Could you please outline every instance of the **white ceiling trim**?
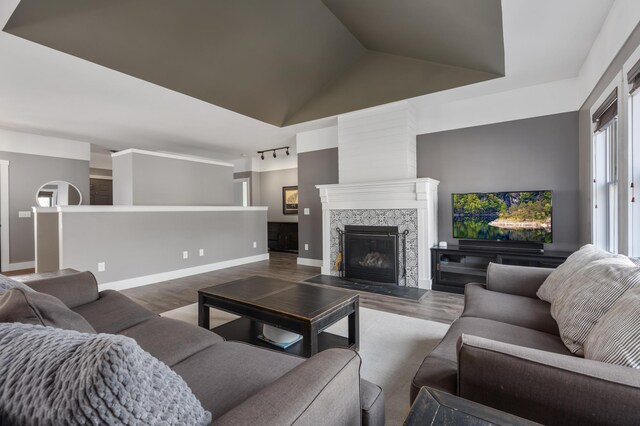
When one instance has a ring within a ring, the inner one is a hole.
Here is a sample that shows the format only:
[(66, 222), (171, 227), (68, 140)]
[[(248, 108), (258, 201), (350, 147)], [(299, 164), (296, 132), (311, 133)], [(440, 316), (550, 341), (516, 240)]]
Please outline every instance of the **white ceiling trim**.
[(332, 126), (326, 128), (301, 132), (296, 135), (296, 148), (298, 153), (301, 153), (333, 148), (338, 148), (338, 126)]
[(234, 167), (234, 164), (230, 163), (224, 162), (203, 158), (182, 155), (169, 153), (157, 152), (150, 151), (137, 149), (129, 149), (110, 154), (113, 159), (114, 158), (125, 155), (130, 154), (136, 154), (159, 157), (194, 162), (216, 165), (224, 166), (229, 167)]
[(578, 102), (581, 107), (593, 90), (640, 21), (640, 0), (616, 0), (610, 11), (587, 56), (578, 74)]
[(90, 144), (86, 143), (39, 135), (0, 129), (0, 151), (53, 157), (89, 161), (90, 159)]

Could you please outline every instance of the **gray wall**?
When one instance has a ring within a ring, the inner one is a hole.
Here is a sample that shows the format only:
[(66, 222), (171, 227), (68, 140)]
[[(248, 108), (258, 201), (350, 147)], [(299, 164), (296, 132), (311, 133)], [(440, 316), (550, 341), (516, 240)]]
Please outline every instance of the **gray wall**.
[[(96, 276), (99, 283), (103, 283), (171, 271), (267, 253), (266, 211), (196, 212), (150, 212), (62, 213), (63, 228), (62, 243), (62, 267), (92, 271)], [(106, 262), (106, 272), (97, 272), (98, 262)], [(189, 251), (189, 259), (183, 259), (182, 251)], [(197, 253), (201, 248), (205, 250), (205, 255), (201, 257)], [(253, 242), (257, 242), (257, 247), (253, 249)]]
[(113, 179), (112, 183), (113, 187), (113, 205), (133, 205), (133, 159), (132, 155), (123, 155), (112, 158), (112, 173)]
[[(302, 153), (298, 154), (299, 217), (299, 257), (313, 259), (322, 260), (323, 255), (322, 236), (322, 205), (318, 190), (314, 185), (327, 184), (338, 184), (338, 148), (332, 148), (323, 150)], [(309, 215), (303, 215), (304, 207), (311, 209)], [(304, 244), (309, 244), (309, 251), (304, 250)]]
[(134, 152), (118, 156), (113, 158), (114, 195), (114, 205), (172, 205), (195, 206), (225, 206), (234, 204), (233, 183), (233, 167), (148, 155)]
[(68, 159), (0, 151), (0, 159), (9, 160), (9, 216), (10, 250), (10, 263), (30, 262), (35, 259), (33, 218), (18, 218), (18, 211), (31, 211), (32, 207), (36, 205), (36, 194), (39, 188), (47, 182), (56, 180), (67, 181), (73, 184), (82, 192), (83, 204), (89, 204), (89, 161)]
[(36, 273), (59, 271), (59, 233), (58, 218), (59, 216), (57, 212), (48, 212), (46, 213), (40, 212), (34, 215), (34, 220), (36, 224), (36, 264), (35, 269)]
[(428, 177), (440, 180), (439, 192), (438, 225), (439, 240), (457, 243), (452, 237), (451, 196), (453, 192), (509, 191), (530, 190), (553, 190), (553, 233), (554, 243), (545, 247), (552, 250), (574, 250), (579, 245), (578, 170), (578, 112), (567, 113), (422, 135), (417, 138), (418, 177)]
[(287, 169), (264, 172), (260, 172), (260, 205), (268, 207), (268, 221), (273, 222), (298, 222), (298, 215), (284, 215), (282, 201), (282, 188), (285, 186), (294, 186), (298, 185), (298, 168)]

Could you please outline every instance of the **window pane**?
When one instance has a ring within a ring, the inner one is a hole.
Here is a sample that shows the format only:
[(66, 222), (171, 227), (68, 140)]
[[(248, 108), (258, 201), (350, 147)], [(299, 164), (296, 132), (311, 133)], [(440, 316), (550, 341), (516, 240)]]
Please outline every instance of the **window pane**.
[(593, 144), (593, 237), (595, 245), (606, 250), (616, 253), (618, 249), (618, 154), (617, 119), (613, 119), (612, 123), (594, 135)]

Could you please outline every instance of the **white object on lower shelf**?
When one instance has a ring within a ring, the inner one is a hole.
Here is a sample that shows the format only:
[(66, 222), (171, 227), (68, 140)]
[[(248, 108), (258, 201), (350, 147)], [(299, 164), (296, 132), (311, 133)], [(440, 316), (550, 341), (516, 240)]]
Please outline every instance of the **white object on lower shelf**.
[(285, 330), (267, 324), (263, 324), (263, 333), (264, 337), (273, 342), (283, 344), (287, 344), (297, 340), (301, 337), (298, 334)]

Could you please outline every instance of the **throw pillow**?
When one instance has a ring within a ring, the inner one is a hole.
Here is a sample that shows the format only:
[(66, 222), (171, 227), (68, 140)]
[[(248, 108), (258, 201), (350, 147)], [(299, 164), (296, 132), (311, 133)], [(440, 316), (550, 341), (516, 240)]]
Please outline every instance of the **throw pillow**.
[(34, 292), (34, 290), (22, 283), (18, 281), (12, 279), (3, 275), (0, 275), (0, 294), (1, 294), (11, 289), (15, 288), (19, 288), (25, 291), (30, 292)]
[(640, 285), (640, 269), (625, 256), (600, 260), (592, 262), (569, 278), (565, 284), (562, 293), (558, 295), (551, 305), (551, 314), (558, 324), (560, 335), (565, 345), (573, 353), (581, 355), (584, 343), (594, 326), (626, 291)]
[(548, 276), (538, 290), (537, 295), (540, 299), (552, 304), (558, 294), (562, 292), (565, 286), (565, 282), (575, 274), (581, 270), (590, 263), (597, 260), (620, 257), (624, 259), (624, 256), (617, 255), (607, 252), (589, 244), (582, 247), (577, 251), (572, 254)]
[(133, 339), (123, 336), (103, 334), (90, 334), (33, 325), (0, 323), (0, 424), (23, 425), (90, 425), (102, 424), (153, 425), (209, 425), (212, 415), (205, 410), (181, 377), (167, 366), (140, 348)]
[(640, 286), (626, 292), (600, 320), (594, 327), (584, 344), (585, 358), (640, 369)]
[(33, 291), (26, 291), (21, 288), (13, 288), (0, 295), (0, 322), (15, 322), (40, 325), (73, 330), (89, 333), (95, 333), (93, 327), (80, 315), (72, 311), (61, 301), (53, 296)]

